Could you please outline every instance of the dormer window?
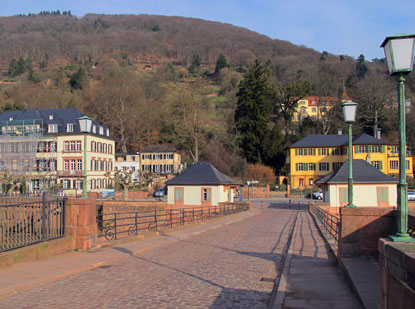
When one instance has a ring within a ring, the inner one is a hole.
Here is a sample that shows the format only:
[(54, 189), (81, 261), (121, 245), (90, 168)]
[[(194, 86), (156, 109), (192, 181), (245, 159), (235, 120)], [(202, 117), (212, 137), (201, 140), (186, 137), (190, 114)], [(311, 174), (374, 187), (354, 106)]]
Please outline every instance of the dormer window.
[(53, 120), (54, 118), (55, 117), (51, 114), (50, 116), (49, 114), (49, 120)]
[(99, 128), (99, 134), (102, 135), (104, 134), (104, 129), (101, 125)]
[(15, 118), (11, 117), (10, 116), (9, 121), (13, 121), (14, 119)]
[(93, 125), (92, 128), (92, 132), (96, 134), (96, 125)]
[(106, 134), (108, 136), (110, 136), (110, 132), (108, 128), (107, 127)]
[(73, 132), (73, 124), (72, 123), (68, 123), (67, 126), (67, 130), (65, 131), (69, 132)]
[(49, 124), (48, 127), (48, 133), (58, 133), (58, 125), (56, 124)]

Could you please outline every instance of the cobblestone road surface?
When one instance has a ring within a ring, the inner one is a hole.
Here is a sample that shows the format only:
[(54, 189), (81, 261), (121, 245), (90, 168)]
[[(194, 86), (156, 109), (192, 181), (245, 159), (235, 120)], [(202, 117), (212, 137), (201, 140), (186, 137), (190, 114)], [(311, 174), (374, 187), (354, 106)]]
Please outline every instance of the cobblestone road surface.
[[(271, 298), (273, 283), (272, 279), (276, 278), (283, 249), (287, 242), (290, 227), (294, 221), (296, 210), (290, 209), (285, 205), (272, 204), (267, 208), (261, 209), (257, 206), (253, 211), (257, 214), (240, 221), (181, 240), (119, 261), (115, 263), (64, 278), (5, 299), (0, 302), (0, 308), (175, 308), (266, 308)], [(287, 297), (294, 298), (288, 292)], [(310, 240), (303, 239), (304, 244)], [(295, 287), (292, 281), (289, 286)], [(174, 237), (172, 233), (166, 237)]]

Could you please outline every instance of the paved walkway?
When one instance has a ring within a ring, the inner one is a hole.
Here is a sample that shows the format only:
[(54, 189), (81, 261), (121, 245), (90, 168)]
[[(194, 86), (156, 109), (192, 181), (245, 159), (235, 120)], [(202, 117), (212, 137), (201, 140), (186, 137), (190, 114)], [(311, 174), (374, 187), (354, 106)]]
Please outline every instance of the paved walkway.
[[(267, 308), (272, 298), (275, 278), (281, 278), (280, 287), (277, 294), (283, 300), (282, 306), (286, 308), (302, 308), (306, 307), (325, 308), (359, 308), (356, 299), (335, 265), (307, 212), (289, 208), (286, 204), (272, 204), (267, 208), (254, 207), (251, 211), (203, 225), (149, 239), (130, 243), (92, 253), (72, 253), (45, 260), (0, 269), (0, 292), (12, 291), (18, 294), (0, 299), (0, 308), (64, 308), (69, 307), (142, 308)], [(298, 218), (295, 226), (290, 254), (284, 256), (289, 243), (291, 229), (298, 213)], [(290, 267), (286, 277), (281, 276), (281, 270)], [(33, 287), (21, 281), (26, 278)], [(56, 265), (61, 265), (59, 272), (55, 270)], [(71, 268), (74, 274), (69, 276)], [(65, 268), (66, 261), (70, 267)], [(53, 270), (44, 273), (45, 269)]]

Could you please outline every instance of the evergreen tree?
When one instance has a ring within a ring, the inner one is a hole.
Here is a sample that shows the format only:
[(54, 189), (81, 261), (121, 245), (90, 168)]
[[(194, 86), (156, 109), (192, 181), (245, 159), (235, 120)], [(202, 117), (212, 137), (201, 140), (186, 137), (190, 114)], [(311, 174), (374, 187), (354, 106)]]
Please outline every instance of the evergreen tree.
[(88, 80), (87, 79), (87, 75), (85, 70), (83, 67), (79, 67), (79, 69), (74, 73), (70, 76), (69, 84), (70, 84), (72, 90), (81, 89), (85, 88), (87, 85)]
[(228, 66), (228, 63), (226, 57), (222, 54), (220, 54), (217, 60), (216, 65), (215, 71), (214, 74), (217, 75), (220, 71), (222, 69)]
[(281, 137), (278, 128), (272, 124), (270, 113), (272, 107), (270, 97), (270, 90), (264, 68), (257, 59), (251, 67), (243, 79), (240, 83), (237, 95), (237, 107), (235, 113), (235, 123), (239, 144), (244, 153), (246, 160), (251, 163), (267, 164), (276, 168), (280, 167), (281, 163), (279, 155), (282, 151), (281, 144)]
[(359, 80), (363, 79), (365, 77), (368, 72), (368, 68), (366, 64), (365, 63), (365, 58), (363, 54), (362, 54), (358, 57), (356, 65), (356, 74)]

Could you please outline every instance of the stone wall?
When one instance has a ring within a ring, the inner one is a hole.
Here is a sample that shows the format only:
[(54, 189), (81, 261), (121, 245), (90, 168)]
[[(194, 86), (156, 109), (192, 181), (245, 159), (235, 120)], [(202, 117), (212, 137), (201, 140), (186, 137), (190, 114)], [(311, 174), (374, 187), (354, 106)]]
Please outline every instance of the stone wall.
[(393, 242), (390, 240), (385, 238), (379, 240), (378, 246), (379, 252), (380, 275), (379, 294), (379, 301), (378, 308), (391, 308), (398, 309), (415, 308), (415, 243)]
[(384, 237), (394, 234), (395, 228), (395, 212), (392, 208), (368, 207), (358, 208), (340, 208), (341, 227), (340, 232), (338, 246), (338, 257), (345, 256), (378, 256), (378, 239)]
[(244, 199), (250, 198), (269, 198), (270, 196), (269, 185), (265, 186), (267, 187), (241, 187), (241, 189), (242, 195)]

